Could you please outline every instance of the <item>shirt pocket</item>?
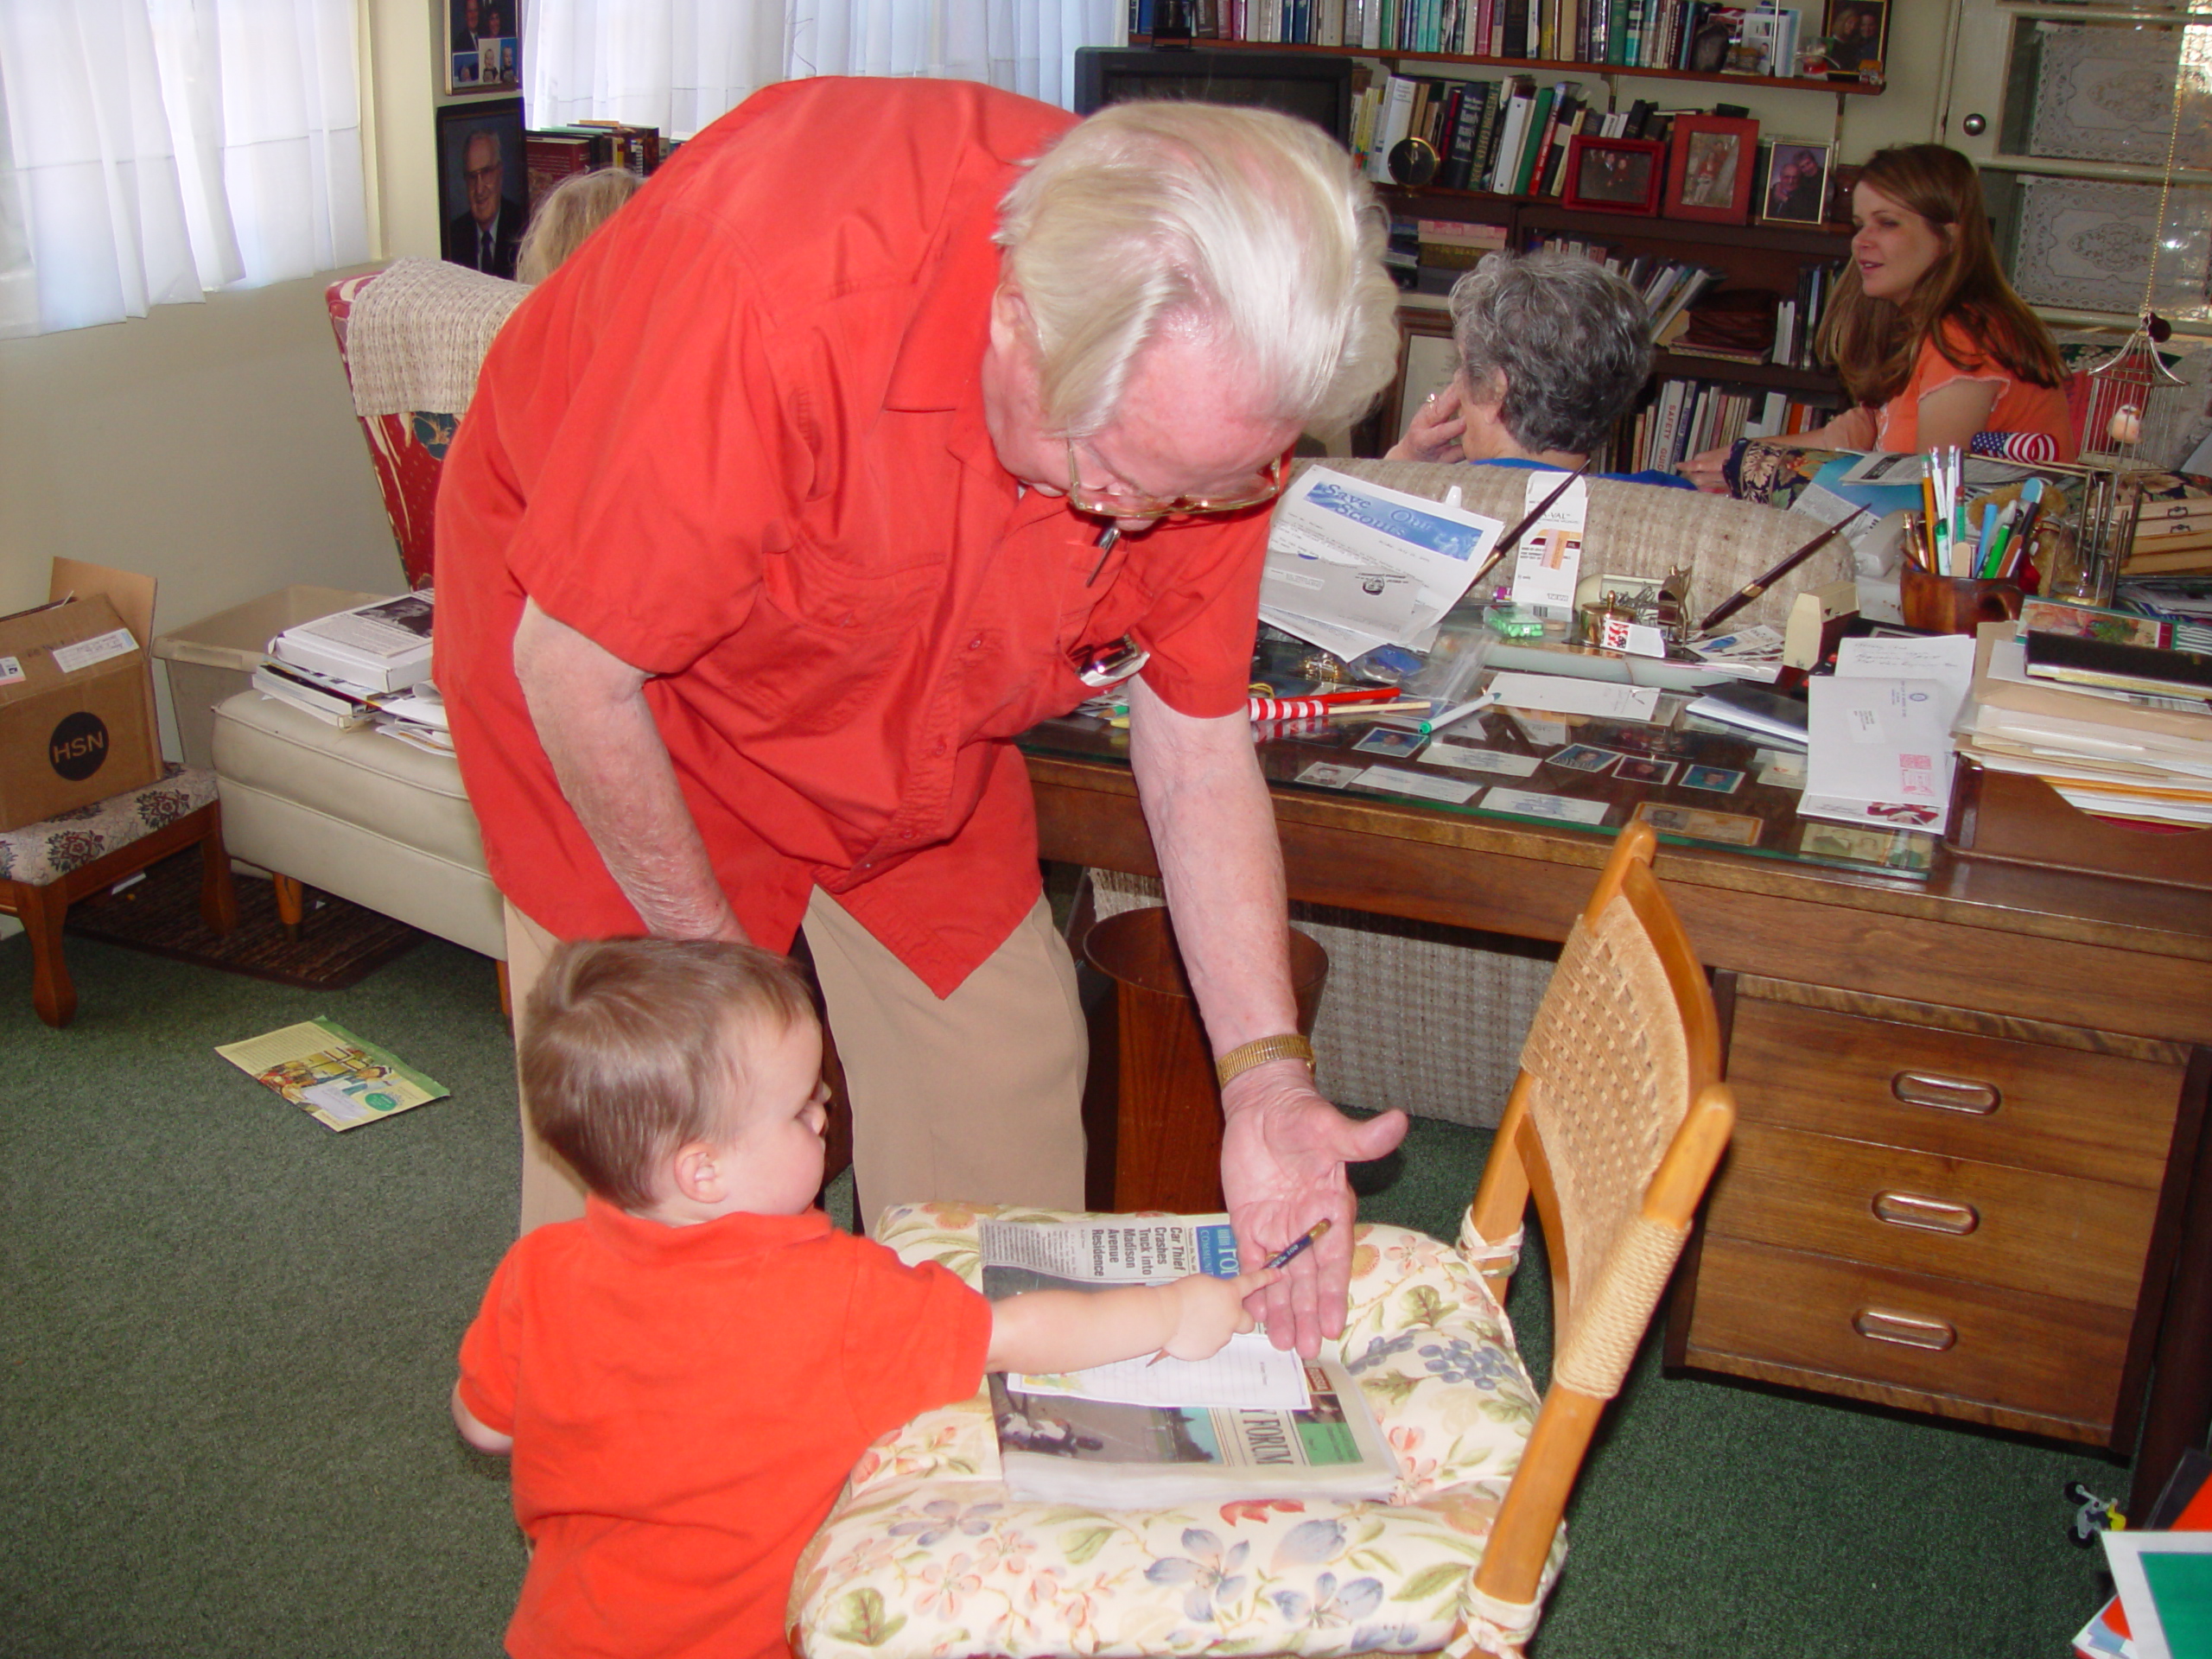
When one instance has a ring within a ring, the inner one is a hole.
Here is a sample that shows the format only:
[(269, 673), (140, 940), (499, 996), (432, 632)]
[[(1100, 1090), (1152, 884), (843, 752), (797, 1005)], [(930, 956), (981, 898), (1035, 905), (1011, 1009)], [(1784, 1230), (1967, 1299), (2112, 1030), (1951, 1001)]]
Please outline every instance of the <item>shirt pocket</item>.
[(861, 711), (890, 698), (916, 695), (918, 687), (905, 683), (918, 675), (926, 657), (945, 574), (942, 561), (912, 561), (892, 569), (872, 569), (853, 561), (803, 545), (764, 559), (759, 601), (741, 635), (744, 647), (737, 667), (749, 677), (743, 699), (794, 734), (842, 730)]

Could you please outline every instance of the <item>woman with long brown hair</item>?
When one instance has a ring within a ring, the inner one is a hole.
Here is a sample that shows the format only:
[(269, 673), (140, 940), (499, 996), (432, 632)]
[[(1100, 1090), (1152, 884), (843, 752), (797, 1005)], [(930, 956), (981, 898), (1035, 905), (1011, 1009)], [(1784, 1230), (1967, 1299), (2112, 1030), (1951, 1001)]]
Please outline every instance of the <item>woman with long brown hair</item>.
[[(2050, 438), (2054, 459), (2071, 460), (2076, 451), (2063, 389), (2068, 376), (2049, 330), (2012, 289), (1997, 263), (1977, 173), (1968, 158), (1942, 145), (1918, 144), (1879, 150), (1866, 165), (1853, 191), (1854, 233), (1849, 262), (1834, 291), (1816, 340), (1821, 356), (1834, 364), (1854, 406), (1800, 440), (1809, 447), (1909, 452), (1968, 445), (1976, 433), (2041, 434)], [(1723, 491), (1724, 448), (1696, 456), (1685, 469), (1701, 487)]]

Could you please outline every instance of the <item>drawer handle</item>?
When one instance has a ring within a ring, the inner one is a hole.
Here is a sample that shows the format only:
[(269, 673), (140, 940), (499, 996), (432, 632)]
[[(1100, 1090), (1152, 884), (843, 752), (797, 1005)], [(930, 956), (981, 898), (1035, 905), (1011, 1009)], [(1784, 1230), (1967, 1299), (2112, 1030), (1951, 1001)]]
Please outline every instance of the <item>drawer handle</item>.
[(1955, 1328), (1947, 1322), (1916, 1318), (1866, 1307), (1854, 1314), (1852, 1323), (1857, 1333), (1868, 1339), (1911, 1346), (1932, 1351), (1943, 1351), (1954, 1346), (1958, 1338)]
[(1893, 1095), (1904, 1103), (1975, 1116), (1993, 1115), (2001, 1103), (2001, 1092), (1994, 1084), (1974, 1079), (1949, 1077), (1941, 1074), (1908, 1071), (1897, 1073), (1891, 1083)]
[(1974, 1233), (1979, 1226), (1979, 1212), (1971, 1205), (1894, 1192), (1881, 1192), (1874, 1198), (1872, 1208), (1876, 1217), (1885, 1224), (1961, 1236)]

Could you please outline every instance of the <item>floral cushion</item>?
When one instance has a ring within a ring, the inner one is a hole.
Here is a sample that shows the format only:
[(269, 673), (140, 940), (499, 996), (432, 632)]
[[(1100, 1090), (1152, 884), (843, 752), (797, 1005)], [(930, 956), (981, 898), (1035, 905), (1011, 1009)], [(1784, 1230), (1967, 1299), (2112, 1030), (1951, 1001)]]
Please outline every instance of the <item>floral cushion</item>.
[(42, 887), (213, 803), (217, 798), (216, 776), (212, 771), (170, 765), (161, 779), (0, 835), (0, 879)]
[[(1475, 1272), (1447, 1246), (1403, 1228), (1357, 1228), (1349, 1318), (1340, 1351), (1399, 1459), (1401, 1482), (1389, 1503), (1270, 1498), (1113, 1513), (1013, 1498), (1003, 1484), (987, 1395), (922, 1414), (864, 1453), (831, 1516), (800, 1560), (788, 1616), (793, 1645), (807, 1659), (889, 1659), (890, 1655), (1179, 1655), (1213, 1651), (1324, 1656), (1471, 1648), (1487, 1633), (1503, 1647), (1533, 1626), (1535, 1609), (1478, 1608), (1471, 1576), (1539, 1404), (1503, 1312)], [(976, 1283), (981, 1219), (1063, 1222), (1065, 1213), (926, 1204), (887, 1211), (876, 1236), (908, 1262), (935, 1261)], [(1563, 1530), (1544, 1577), (1547, 1592), (1564, 1552)]]

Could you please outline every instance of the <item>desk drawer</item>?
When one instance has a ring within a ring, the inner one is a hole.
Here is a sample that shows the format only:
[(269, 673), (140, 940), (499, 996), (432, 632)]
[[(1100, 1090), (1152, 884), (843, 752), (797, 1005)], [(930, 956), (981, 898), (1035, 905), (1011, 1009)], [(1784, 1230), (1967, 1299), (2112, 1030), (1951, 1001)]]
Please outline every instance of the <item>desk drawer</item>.
[(1736, 1002), (1727, 1070), (1744, 1119), (1974, 1160), (2154, 1190), (2163, 1178), (2184, 1075), (2184, 1067), (2083, 1049), (2022, 1041), (1743, 996)]
[(2011, 1427), (2102, 1442), (2113, 1424), (2132, 1316), (2131, 1311), (1961, 1284), (1709, 1235), (1703, 1244), (1697, 1298), (1683, 1357), (1693, 1365)]
[[(2139, 1293), (2158, 1198), (2154, 1192), (1940, 1156), (1749, 1122), (1738, 1126), (1726, 1169), (1713, 1188), (1707, 1224), (1709, 1233), (1842, 1257), (1891, 1269), (2133, 1310)], [(1700, 1297), (1713, 1269), (1700, 1272)]]

